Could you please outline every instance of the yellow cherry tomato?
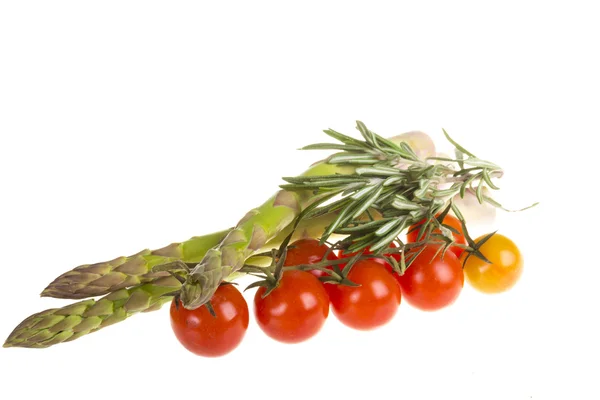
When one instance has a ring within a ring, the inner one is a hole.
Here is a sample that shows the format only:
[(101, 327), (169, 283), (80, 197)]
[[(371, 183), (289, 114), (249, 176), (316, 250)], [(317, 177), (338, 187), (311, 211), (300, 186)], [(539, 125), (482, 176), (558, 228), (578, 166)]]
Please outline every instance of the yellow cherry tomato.
[[(522, 273), (523, 267), (523, 259), (519, 249), (512, 240), (500, 234), (495, 234), (479, 247), (480, 252), (492, 263), (490, 264), (473, 254), (468, 258), (464, 264), (464, 271), (468, 282), (476, 289), (485, 293), (499, 293), (512, 288), (519, 279)], [(486, 235), (476, 238), (475, 243), (479, 243)], [(463, 263), (468, 253), (464, 252), (461, 258)]]

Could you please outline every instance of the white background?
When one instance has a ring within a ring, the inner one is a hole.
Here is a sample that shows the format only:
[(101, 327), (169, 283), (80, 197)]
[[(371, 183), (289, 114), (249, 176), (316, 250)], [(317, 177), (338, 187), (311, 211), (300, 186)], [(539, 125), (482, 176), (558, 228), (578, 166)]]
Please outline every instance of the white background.
[(283, 345), (269, 340), (252, 321), (243, 344), (226, 358), (203, 359), (186, 352), (172, 336), (167, 309), (133, 318), (79, 340), (43, 350), (0, 349), (0, 398), (89, 399), (128, 398), (304, 398), (308, 397), (438, 399), (598, 399), (598, 299), (597, 216), (593, 138), (597, 138), (600, 104), (599, 15), (590, 2), (406, 2), (255, 2), (3, 1), (0, 6), (0, 238), (2, 268), (0, 336), (6, 337), (15, 325), (34, 312), (69, 303), (37, 296), (55, 276), (79, 264), (102, 261), (228, 227), (274, 192), (282, 176), (298, 174), (324, 154), (295, 151), (298, 147), (326, 139), (321, 130), (329, 127), (355, 136), (355, 119), (386, 137), (414, 129), (425, 130), (442, 144), (442, 126), (476, 155), (502, 165), (506, 171), (498, 198), (514, 209), (540, 200), (540, 206), (524, 213), (500, 214), (493, 227), (518, 242), (526, 258), (526, 271), (517, 288), (500, 296), (483, 296), (466, 286), (458, 302), (440, 313), (420, 313), (403, 303), (393, 323), (369, 333), (346, 330), (331, 316), (320, 335), (301, 345)]

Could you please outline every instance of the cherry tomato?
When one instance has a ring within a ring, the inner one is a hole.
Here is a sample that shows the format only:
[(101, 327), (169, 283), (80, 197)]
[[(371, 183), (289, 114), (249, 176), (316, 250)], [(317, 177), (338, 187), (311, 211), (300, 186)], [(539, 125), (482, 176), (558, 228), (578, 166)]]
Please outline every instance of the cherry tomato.
[(455, 254), (447, 250), (442, 259), (441, 250), (436, 256), (439, 246), (434, 245), (427, 245), (423, 251), (412, 261), (403, 275), (395, 275), (401, 287), (403, 296), (409, 304), (419, 309), (430, 311), (437, 310), (452, 304), (461, 292), (464, 284), (464, 276), (461, 264)]
[[(394, 273), (392, 266), (387, 262), (381, 258), (373, 258), (369, 259), (376, 263), (380, 264), (386, 267), (389, 272)], [(350, 258), (357, 254), (357, 252), (349, 253), (345, 254), (343, 250), (340, 253), (339, 258)], [(401, 257), (399, 253), (392, 253), (383, 255), (391, 255), (395, 260), (399, 262)], [(367, 247), (363, 253), (364, 255), (373, 254), (373, 252)], [(392, 248), (397, 248), (396, 243), (392, 242), (389, 247)], [(340, 269), (343, 269), (343, 265), (340, 265)]]
[(330, 284), (329, 292), (334, 315), (345, 325), (358, 330), (371, 330), (386, 324), (394, 317), (401, 302), (401, 293), (400, 288), (393, 275), (382, 265), (370, 259), (358, 260), (352, 267), (347, 278), (351, 281), (362, 286), (355, 287)]
[(243, 296), (234, 285), (228, 284), (219, 286), (210, 302), (217, 316), (213, 316), (205, 305), (193, 310), (186, 309), (179, 300), (173, 300), (170, 309), (170, 315), (171, 325), (175, 335), (182, 345), (194, 354), (207, 357), (216, 357), (225, 355), (237, 347), (244, 337), (249, 323), (249, 313), (247, 304)]
[[(442, 223), (456, 229), (459, 233), (452, 232), (453, 238), (456, 243), (463, 244), (467, 244), (466, 239), (462, 230), (462, 226), (460, 220), (453, 216), (448, 213), (442, 222)], [(419, 233), (420, 226), (424, 223), (424, 220), (420, 222), (411, 226), (408, 231), (407, 236), (407, 242), (412, 243), (417, 242)], [(451, 251), (458, 257), (463, 253), (464, 249), (456, 246), (452, 246), (448, 249)], [(438, 229), (434, 229), (433, 233), (441, 234), (441, 231)]]
[(320, 331), (329, 313), (329, 301), (328, 294), (319, 280), (313, 275), (308, 272), (296, 270), (291, 270), (284, 273), (276, 289), (263, 298), (266, 288), (260, 287), (257, 291), (254, 298), (254, 309), (257, 322), (261, 329), (272, 338), (285, 343), (296, 343), (304, 341), (310, 338)]
[[(480, 246), (479, 250), (492, 264), (486, 262), (474, 255), (469, 256), (464, 265), (464, 271), (469, 282), (474, 288), (482, 292), (489, 293), (497, 293), (505, 291), (514, 286), (521, 276), (523, 268), (523, 259), (520, 250), (512, 240), (500, 234), (495, 234)], [(467, 252), (460, 258), (463, 262), (467, 256)], [(475, 239), (477, 244), (484, 236)]]
[[(297, 240), (289, 246), (288, 245), (287, 255), (283, 266), (291, 266), (305, 264), (314, 264), (322, 261), (329, 250), (328, 246), (324, 244), (320, 245), (318, 240), (309, 238)], [(327, 274), (325, 272), (317, 269), (308, 271), (309, 272), (318, 278)], [(338, 258), (333, 251), (330, 251), (326, 258), (328, 260), (335, 260)]]

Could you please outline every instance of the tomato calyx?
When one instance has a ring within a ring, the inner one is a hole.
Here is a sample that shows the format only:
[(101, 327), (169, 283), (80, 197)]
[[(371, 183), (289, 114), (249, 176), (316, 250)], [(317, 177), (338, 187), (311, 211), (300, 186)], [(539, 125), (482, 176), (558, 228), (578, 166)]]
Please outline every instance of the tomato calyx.
[(465, 235), (465, 229), (462, 217), (457, 218), (449, 213), (451, 209), (454, 209), (451, 203), (444, 210), (428, 217), (410, 226), (406, 236), (408, 244), (418, 242), (424, 245), (429, 244), (446, 244), (457, 257), (460, 257), (467, 247), (467, 239)]
[(467, 236), (467, 240), (469, 244), (468, 253), (464, 258), (463, 263), (463, 268), (470, 256), (475, 256), (479, 258), (489, 264), (493, 263), (487, 258), (485, 256), (480, 250), (481, 246), (494, 236), (497, 232), (497, 230), (486, 235), (482, 238), (475, 242), (471, 237)]
[(268, 267), (263, 267), (247, 264), (245, 264), (239, 271), (253, 276), (261, 278), (247, 286), (244, 291), (254, 288), (263, 288), (267, 289), (262, 294), (263, 298), (267, 296), (277, 288), (283, 275), (283, 266), (288, 248), (283, 246), (278, 249), (272, 249), (270, 253), (271, 263)]
[[(362, 258), (362, 253), (357, 253), (351, 257), (349, 261), (346, 261), (345, 265), (342, 264), (342, 268), (336, 264), (334, 268), (339, 271), (336, 273), (339, 277), (339, 279), (335, 279), (334, 276), (324, 277), (323, 282), (330, 282), (330, 284), (336, 284), (354, 287), (361, 286), (347, 278), (353, 266)], [(340, 258), (340, 260), (346, 260), (344, 259)]]
[(405, 245), (400, 242), (397, 246), (396, 241), (392, 241), (385, 252), (381, 251), (377, 252), (373, 252), (368, 246), (357, 251), (352, 251), (352, 249), (356, 247), (355, 244), (350, 243), (349, 245), (345, 245), (342, 240), (342, 247), (340, 250), (340, 258), (349, 258), (357, 254), (362, 254), (361, 259), (370, 260), (386, 267), (389, 272), (394, 273), (401, 274), (404, 269), (402, 265), (403, 259), (402, 250)]

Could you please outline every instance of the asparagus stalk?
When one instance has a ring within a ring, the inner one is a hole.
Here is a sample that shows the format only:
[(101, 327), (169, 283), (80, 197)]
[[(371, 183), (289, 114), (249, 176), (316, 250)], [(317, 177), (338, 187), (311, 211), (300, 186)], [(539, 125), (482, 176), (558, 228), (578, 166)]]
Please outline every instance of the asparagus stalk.
[[(200, 261), (209, 249), (219, 244), (230, 230), (226, 230), (206, 235), (194, 237), (184, 242), (171, 244), (158, 250), (145, 250), (129, 257), (120, 257), (111, 261), (79, 266), (59, 276), (43, 290), (40, 296), (71, 299), (80, 299), (99, 296), (125, 288), (151, 282), (158, 278), (170, 275), (166, 272), (153, 272), (152, 268), (157, 265), (166, 264), (176, 260), (180, 260), (186, 263), (196, 263)], [(334, 214), (326, 214), (321, 217), (301, 222), (293, 234), (293, 241), (302, 237), (317, 237), (334, 218)], [(267, 243), (261, 251), (265, 251), (279, 246), (285, 238), (291, 231), (292, 227), (288, 226), (281, 234)]]
[(179, 289), (181, 283), (173, 277), (168, 276), (156, 279), (151, 283), (142, 284), (128, 289), (118, 290), (98, 300), (88, 299), (60, 308), (51, 309), (32, 315), (19, 324), (8, 337), (2, 347), (14, 347), (45, 348), (60, 343), (70, 341), (113, 324), (124, 320), (130, 316), (140, 312), (146, 312), (158, 309), (165, 303), (171, 301), (172, 297), (167, 294)]
[(120, 257), (110, 261), (83, 265), (77, 267), (59, 276), (42, 291), (41, 296), (59, 298), (78, 299), (99, 296), (125, 288), (134, 286), (152, 281), (157, 278), (169, 275), (165, 272), (152, 272), (152, 268), (157, 265), (164, 264), (177, 260), (181, 260), (187, 263), (199, 262), (208, 250), (219, 243), (229, 231), (225, 230), (207, 235), (194, 237), (182, 243), (174, 243), (157, 250), (145, 250), (128, 257)]

